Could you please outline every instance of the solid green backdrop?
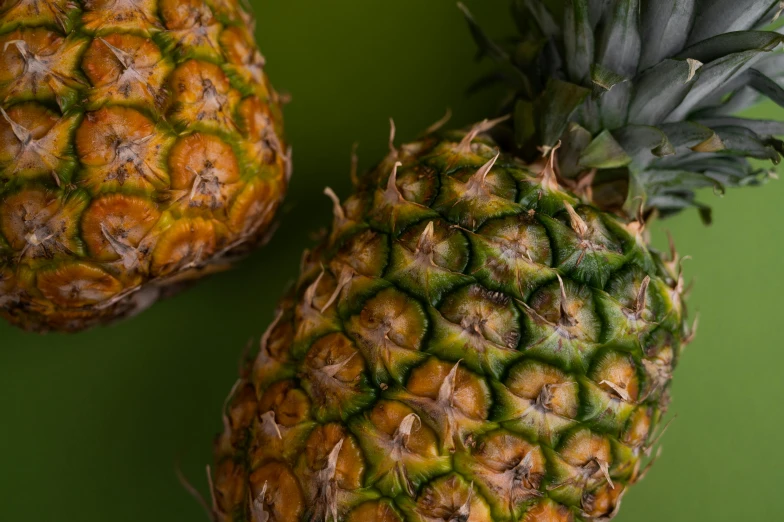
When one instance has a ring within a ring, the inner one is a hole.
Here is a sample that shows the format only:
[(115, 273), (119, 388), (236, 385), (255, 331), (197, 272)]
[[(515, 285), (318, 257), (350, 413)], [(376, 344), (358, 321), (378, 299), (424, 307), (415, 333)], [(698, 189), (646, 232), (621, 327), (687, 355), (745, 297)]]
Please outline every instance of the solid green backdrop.
[[(295, 177), (276, 238), (230, 273), (221, 274), (125, 323), (74, 336), (35, 336), (0, 324), (0, 521), (59, 522), (207, 522), (206, 516), (175, 479), (175, 463), (204, 491), (213, 435), (219, 431), (221, 404), (234, 381), (240, 353), (250, 338), (256, 341), (270, 321), (278, 296), (297, 270), (301, 250), (311, 243), (311, 234), (331, 221), (330, 203), (321, 191), (328, 184), (343, 196), (347, 195), (350, 148), (358, 140), (362, 167), (368, 167), (385, 153), (389, 116), (396, 118), (400, 139), (411, 139), (451, 107), (456, 113), (452, 123), (462, 125), (493, 114), (497, 92), (466, 99), (465, 87), (486, 68), (473, 63), (474, 47), (453, 0), (256, 0), (259, 38), (274, 85), (294, 98), (286, 110), (288, 135), (294, 147)], [(784, 186), (774, 182), (764, 189), (735, 190), (722, 199), (709, 192), (702, 197), (715, 207), (715, 225), (705, 229), (694, 211), (654, 226), (659, 245), (665, 227), (671, 229), (683, 253), (694, 256), (686, 265), (688, 275), (699, 275), (689, 306), (702, 314), (700, 333), (677, 369), (670, 412), (677, 416), (663, 440), (664, 453), (647, 478), (625, 497), (620, 522), (784, 521), (784, 506), (779, 497), (784, 478), (784, 459), (781, 451), (784, 348), (782, 333)], [(466, 1), (492, 34), (501, 36), (511, 30), (504, 0)], [(784, 118), (784, 110), (767, 104), (752, 113), (758, 116)]]

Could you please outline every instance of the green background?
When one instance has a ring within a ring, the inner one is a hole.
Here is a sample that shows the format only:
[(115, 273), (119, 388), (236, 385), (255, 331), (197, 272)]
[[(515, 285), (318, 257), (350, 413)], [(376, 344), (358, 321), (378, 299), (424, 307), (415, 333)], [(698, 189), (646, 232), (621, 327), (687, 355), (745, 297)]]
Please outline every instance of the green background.
[[(203, 512), (175, 480), (175, 462), (204, 491), (204, 466), (211, 461), (211, 440), (220, 428), (220, 405), (235, 379), (240, 353), (250, 338), (257, 340), (270, 321), (277, 297), (295, 274), (302, 249), (311, 243), (311, 234), (331, 221), (330, 204), (320, 191), (329, 184), (342, 196), (347, 195), (351, 143), (359, 140), (361, 167), (368, 167), (385, 153), (389, 116), (396, 118), (400, 139), (411, 139), (451, 107), (459, 126), (493, 113), (497, 92), (466, 99), (464, 89), (484, 68), (473, 63), (474, 48), (453, 0), (256, 0), (258, 34), (274, 85), (294, 98), (286, 110), (289, 140), (293, 143), (296, 171), (280, 229), (269, 246), (255, 253), (234, 271), (216, 276), (126, 323), (73, 336), (36, 336), (0, 326), (0, 521), (82, 522), (207, 521)], [(702, 196), (715, 207), (715, 225), (705, 229), (694, 211), (654, 226), (659, 245), (666, 227), (672, 231), (683, 253), (694, 257), (686, 265), (689, 276), (698, 276), (690, 307), (702, 313), (698, 340), (688, 348), (676, 373), (671, 413), (678, 415), (664, 438), (664, 454), (647, 478), (625, 497), (620, 521), (784, 521), (780, 490), (784, 477), (782, 401), (784, 397), (781, 269), (784, 184), (774, 182), (765, 188), (731, 192), (722, 200), (710, 193)], [(500, 36), (511, 30), (503, 0), (468, 0), (468, 4), (491, 33)], [(753, 112), (758, 116), (784, 118), (784, 110), (767, 105)]]

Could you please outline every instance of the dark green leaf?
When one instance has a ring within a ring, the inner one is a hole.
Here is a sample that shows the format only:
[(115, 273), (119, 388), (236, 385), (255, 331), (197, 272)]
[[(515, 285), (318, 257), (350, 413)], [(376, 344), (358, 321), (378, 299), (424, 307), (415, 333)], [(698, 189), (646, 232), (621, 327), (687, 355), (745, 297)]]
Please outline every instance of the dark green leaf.
[(683, 148), (690, 148), (710, 140), (715, 134), (711, 129), (701, 124), (689, 121), (679, 122), (659, 125), (659, 127), (667, 136), (670, 142), (676, 149)]
[(462, 11), (467, 22), (472, 35), (476, 43), (479, 48), (480, 56), (487, 56), (499, 62), (505, 63), (509, 63), (509, 55), (490, 38), (476, 21), (471, 13), (468, 9), (462, 2), (458, 2), (458, 6)]
[(682, 192), (675, 192), (655, 194), (650, 197), (646, 203), (646, 208), (654, 208), (658, 209), (663, 217), (667, 217), (682, 210), (689, 208), (697, 208), (702, 221), (706, 225), (712, 224), (712, 209), (709, 207), (696, 201), (694, 193), (690, 191), (684, 191)]
[(589, 131), (593, 135), (597, 134), (602, 131), (601, 115), (597, 100), (589, 96), (573, 115), (573, 120)]
[(780, 106), (784, 108), (784, 89), (770, 78), (758, 70), (754, 69), (750, 69), (745, 73), (750, 77), (749, 85), (756, 90)]
[(687, 153), (660, 159), (656, 163), (656, 168), (677, 169), (701, 172), (707, 171), (716, 172), (722, 172), (732, 175), (741, 177), (746, 176), (750, 168), (748, 160), (740, 156), (736, 156), (696, 153)]
[(517, 103), (515, 107), (514, 120), (515, 140), (518, 147), (522, 147), (536, 136), (537, 128), (534, 104), (529, 101), (521, 99)]
[(555, 146), (563, 133), (571, 116), (591, 92), (587, 89), (574, 84), (554, 79), (551, 79), (538, 103), (538, 111), (540, 124), (541, 146)]
[(673, 170), (662, 170), (650, 169), (644, 172), (644, 181), (645, 185), (651, 188), (655, 186), (657, 189), (666, 188), (682, 189), (686, 187), (696, 189), (708, 187), (722, 187), (721, 183), (701, 173), (691, 171)]
[(647, 126), (631, 125), (618, 129), (612, 133), (617, 142), (621, 145), (628, 155), (634, 159), (636, 165), (646, 164), (653, 160), (652, 156), (666, 156), (674, 154), (675, 151), (666, 134), (659, 129), (651, 126)]
[(559, 152), (558, 158), (559, 158), (560, 175), (568, 179), (572, 179), (585, 170), (579, 163), (580, 157), (584, 151), (592, 141), (592, 137), (590, 132), (576, 123), (571, 122), (562, 137), (562, 146)]
[(614, 86), (614, 88), (608, 92), (604, 93), (598, 101), (601, 112), (601, 116), (602, 126), (607, 129), (612, 130), (619, 128), (627, 123), (629, 106), (633, 87), (630, 82), (624, 82)]
[(777, 164), (779, 163), (781, 158), (779, 153), (761, 137), (749, 129), (742, 127), (718, 127), (713, 129), (720, 137), (724, 143), (727, 151), (758, 159), (769, 160)]

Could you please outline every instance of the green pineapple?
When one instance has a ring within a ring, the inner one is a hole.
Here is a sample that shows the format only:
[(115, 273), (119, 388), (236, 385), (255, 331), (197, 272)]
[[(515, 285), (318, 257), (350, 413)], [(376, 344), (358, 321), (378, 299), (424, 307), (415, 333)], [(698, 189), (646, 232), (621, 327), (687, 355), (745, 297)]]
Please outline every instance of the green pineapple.
[(663, 255), (650, 248), (645, 227), (651, 219), (697, 206), (706, 221), (710, 210), (695, 199), (695, 190), (759, 184), (770, 174), (751, 165), (748, 158), (779, 160), (784, 144), (772, 136), (784, 134), (782, 123), (745, 120), (731, 115), (765, 95), (781, 103), (784, 93), (776, 82), (782, 55), (773, 52), (783, 40), (776, 32), (756, 30), (774, 21), (782, 7), (778, 1), (571, 0), (546, 6), (537, 0), (513, 2), (522, 36), (506, 47), (495, 44), (468, 18), (484, 53), (499, 62), (513, 93), (504, 111), (513, 115), (455, 131), (434, 130), (421, 139), (398, 147), (392, 138), (390, 154), (372, 171), (355, 179), (355, 192), (342, 202), (331, 192), (335, 213), (329, 235), (303, 258), (301, 274), (228, 397), (211, 480), (212, 514), (220, 522), (348, 521), (353, 522), (564, 522), (609, 520), (617, 514), (625, 491), (643, 477), (653, 459), (667, 409), (672, 371), (694, 332), (684, 306), (684, 284), (676, 251)]

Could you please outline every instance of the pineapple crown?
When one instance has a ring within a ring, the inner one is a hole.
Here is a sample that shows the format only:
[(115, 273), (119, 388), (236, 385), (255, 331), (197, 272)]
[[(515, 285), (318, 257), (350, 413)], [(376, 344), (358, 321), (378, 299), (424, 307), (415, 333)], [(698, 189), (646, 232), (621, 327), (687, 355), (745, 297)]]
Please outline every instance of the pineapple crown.
[(784, 135), (783, 122), (745, 119), (733, 115), (766, 97), (784, 107), (784, 91), (778, 82), (784, 79), (784, 54), (775, 52), (784, 38), (770, 27), (784, 10), (784, 0), (512, 0), (512, 13), (520, 35), (500, 44), (485, 34), (465, 6), (461, 5), (480, 50), (479, 57), (493, 59), (499, 66), (493, 73), (476, 83), (474, 89), (501, 81), (511, 88), (503, 110), (512, 114), (511, 124), (499, 130), (499, 138), (529, 162), (558, 150), (558, 176), (567, 186), (590, 187), (591, 200), (598, 206), (631, 215), (642, 210), (664, 216), (697, 206), (704, 221), (711, 222), (710, 208), (696, 200), (695, 191), (708, 186), (721, 193), (728, 187), (755, 185), (774, 175), (771, 171), (753, 166), (749, 159), (769, 160), (778, 165), (784, 150), (784, 143), (774, 136)]

